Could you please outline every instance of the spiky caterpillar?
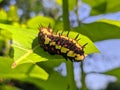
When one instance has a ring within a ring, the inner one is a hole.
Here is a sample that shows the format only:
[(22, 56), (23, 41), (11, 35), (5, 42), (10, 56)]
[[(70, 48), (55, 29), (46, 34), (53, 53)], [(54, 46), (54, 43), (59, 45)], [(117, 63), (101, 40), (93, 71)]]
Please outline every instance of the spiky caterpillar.
[(49, 53), (53, 55), (55, 54), (62, 55), (66, 60), (69, 59), (72, 61), (76, 61), (78, 62), (84, 59), (86, 55), (85, 56), (84, 49), (84, 48), (87, 44), (87, 43), (82, 46), (80, 44), (79, 45), (77, 41), (78, 41), (77, 39), (79, 35), (80, 34), (76, 35), (77, 36), (73, 39), (72, 39), (68, 37), (69, 31), (66, 36), (63, 36), (62, 33), (64, 32), (62, 32), (58, 34), (54, 34), (51, 28), (48, 26), (47, 28), (43, 27), (40, 27), (39, 31), (40, 29), (40, 31), (38, 35), (38, 37), (39, 43), (42, 48)]

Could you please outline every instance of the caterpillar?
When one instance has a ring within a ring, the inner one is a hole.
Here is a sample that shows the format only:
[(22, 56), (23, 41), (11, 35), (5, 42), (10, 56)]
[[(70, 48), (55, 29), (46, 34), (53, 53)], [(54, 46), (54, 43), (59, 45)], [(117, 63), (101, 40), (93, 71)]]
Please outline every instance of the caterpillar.
[(38, 37), (38, 41), (41, 47), (50, 54), (53, 55), (57, 54), (60, 55), (62, 55), (67, 61), (68, 59), (71, 60), (73, 63), (74, 61), (77, 62), (84, 60), (85, 56), (86, 56), (84, 52), (84, 50), (85, 46), (89, 43), (87, 43), (82, 46), (79, 44), (78, 43), (79, 38), (78, 40), (78, 38), (79, 34), (76, 35), (74, 39), (72, 39), (68, 37), (69, 33), (69, 31), (66, 36), (61, 34), (63, 34), (63, 30), (61, 33), (53, 33), (53, 31), (50, 27), (50, 24), (48, 27), (43, 27), (42, 25), (39, 29)]

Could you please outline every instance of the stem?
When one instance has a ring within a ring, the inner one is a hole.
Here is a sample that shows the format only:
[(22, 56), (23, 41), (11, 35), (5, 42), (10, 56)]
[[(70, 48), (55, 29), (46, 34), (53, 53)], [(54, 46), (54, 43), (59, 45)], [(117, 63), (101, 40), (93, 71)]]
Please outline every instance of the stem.
[(75, 11), (78, 24), (79, 27), (81, 25), (81, 21), (79, 19), (79, 12), (78, 14), (79, 10), (78, 11), (79, 7), (78, 2), (80, 1), (76, 0), (76, 7)]
[(76, 7), (75, 11), (77, 19), (78, 25), (80, 25), (79, 16), (78, 11), (79, 7), (78, 4), (78, 0), (76, 0)]
[(74, 75), (73, 68), (74, 70), (73, 66), (73, 62), (69, 61), (66, 61), (67, 73), (68, 86), (68, 89), (66, 90), (76, 90), (76, 87), (74, 79)]
[[(81, 90), (87, 90), (85, 80), (86, 75), (84, 71), (83, 60), (81, 63), (81, 67), (80, 65), (81, 69), (81, 80), (82, 86)], [(78, 25), (80, 26), (81, 25), (81, 21), (79, 19), (78, 8), (79, 10), (78, 0), (76, 0), (76, 8), (75, 12), (77, 17)]]
[(63, 3), (63, 8), (62, 6), (63, 12), (63, 20), (64, 26), (64, 30), (70, 30), (70, 26), (69, 17), (68, 4), (68, 0), (64, 0), (62, 1)]
[[(73, 68), (74, 70), (73, 65), (74, 64), (70, 61), (66, 61), (67, 73), (68, 86), (68, 90), (76, 90), (76, 88), (74, 78), (74, 73)], [(68, 0), (64, 0), (62, 1), (63, 3), (63, 8), (62, 6), (63, 12), (63, 20), (64, 26), (64, 30), (70, 30), (70, 26), (69, 17), (68, 4)]]
[(83, 62), (82, 60), (81, 65), (81, 80), (82, 86), (81, 90), (87, 90), (85, 80), (86, 75), (84, 71)]

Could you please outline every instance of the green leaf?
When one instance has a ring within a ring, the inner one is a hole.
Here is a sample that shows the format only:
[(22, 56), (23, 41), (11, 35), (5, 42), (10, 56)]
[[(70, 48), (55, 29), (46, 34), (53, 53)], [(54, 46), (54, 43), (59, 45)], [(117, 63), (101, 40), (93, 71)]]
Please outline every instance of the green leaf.
[(11, 39), (12, 37), (11, 33), (7, 30), (2, 30), (1, 28), (0, 33), (0, 38), (3, 38), (4, 40), (7, 39)]
[(120, 81), (120, 75), (119, 71), (120, 73), (120, 68), (115, 68), (117, 69), (110, 70), (104, 73), (104, 74), (116, 76)]
[(13, 41), (12, 46), (14, 50), (14, 57), (15, 63), (13, 64), (13, 68), (14, 67), (19, 64), (26, 63), (34, 63), (47, 60), (47, 59), (42, 57), (39, 55), (33, 52), (39, 47), (39, 43), (37, 46), (32, 47), (32, 44), (35, 37), (36, 39), (37, 33), (38, 35), (38, 31), (36, 30), (24, 29), (15, 27), (11, 25), (0, 24), (0, 28), (5, 29), (11, 32), (12, 34)]
[(99, 21), (92, 23), (88, 24), (84, 24), (80, 26), (82, 27), (76, 27), (75, 26), (74, 31), (76, 31), (82, 34), (87, 36), (88, 37), (93, 41), (96, 42), (94, 41), (99, 41), (109, 39), (116, 39), (120, 38), (120, 26), (117, 25), (120, 25), (120, 22), (118, 21), (106, 20), (102, 21), (104, 20), (100, 21)]
[(11, 85), (0, 85), (0, 90), (21, 90), (21, 89)]
[(5, 42), (0, 36), (0, 56), (2, 52), (5, 47)]
[[(24, 64), (20, 65), (13, 69), (11, 69), (11, 65), (13, 61), (12, 59), (8, 58), (6, 58), (0, 57), (0, 76), (1, 78), (10, 79), (8, 78), (13, 79), (15, 79), (26, 82), (32, 83), (45, 90), (66, 90), (66, 89), (68, 86), (66, 77), (65, 77), (61, 75), (57, 72), (53, 71), (53, 66), (57, 66), (59, 65), (58, 62), (61, 63), (61, 61), (55, 61), (55, 60), (52, 62), (53, 61), (45, 62), (38, 63), (40, 64), (39, 66), (36, 64)], [(48, 79), (48, 75), (40, 66), (44, 67), (45, 69), (49, 70), (50, 75)], [(60, 84), (60, 88), (59, 86)]]
[(120, 10), (120, 6), (119, 8), (120, 5), (120, 1), (110, 0), (92, 0), (92, 3), (91, 0), (81, 0), (84, 2), (88, 4), (92, 7), (91, 15), (94, 15), (106, 13), (116, 12)]
[(62, 0), (56, 0), (56, 4), (57, 3), (62, 6)]
[[(30, 78), (30, 79), (23, 80), (23, 81), (27, 81), (33, 83), (39, 87), (44, 89), (42, 90), (67, 90), (68, 86), (68, 83), (66, 82), (68, 82), (66, 77), (61, 76), (59, 73), (55, 72), (54, 72), (52, 73), (51, 73), (48, 79), (49, 80), (44, 81), (39, 79)], [(58, 89), (58, 87), (59, 87), (59, 88)]]
[(0, 4), (2, 1), (4, 0), (0, 0)]
[[(81, 39), (77, 42), (82, 46), (86, 44), (87, 43), (89, 44), (85, 46), (84, 50), (86, 54), (96, 53), (100, 52), (96, 47), (92, 41), (87, 37), (79, 33), (78, 39)], [(71, 31), (70, 30), (69, 35), (68, 37), (72, 39), (74, 39), (78, 33), (76, 32)], [(64, 31), (63, 35), (66, 35), (68, 31)]]
[[(44, 70), (48, 72), (50, 75), (53, 71), (54, 73), (54, 68), (58, 66), (62, 63), (63, 63), (63, 60), (49, 60), (49, 61), (37, 63), (40, 67), (44, 68)], [(64, 60), (64, 62), (68, 62), (66, 61)]]
[[(48, 72), (50, 76), (49, 76), (48, 80), (44, 81), (38, 80), (28, 80), (31, 82), (35, 83), (35, 84), (39, 86), (37, 87), (42, 87), (46, 90), (67, 90), (65, 89), (69, 86), (68, 85), (67, 77), (65, 77), (59, 74), (58, 72), (54, 71), (54, 68), (60, 65), (63, 61), (61, 60), (55, 60), (49, 61), (51, 60), (44, 62), (42, 62), (38, 63), (38, 65)], [(69, 62), (67, 61), (63, 60), (66, 62)], [(58, 86), (61, 85), (61, 87)]]
[(63, 25), (63, 21), (57, 20), (56, 21), (53, 29), (56, 33), (58, 30), (64, 30)]
[(63, 56), (55, 55), (54, 56), (54, 57), (48, 53), (43, 50), (40, 46), (38, 42), (37, 36), (39, 31), (30, 29), (24, 29), (16, 27), (15, 27), (11, 25), (0, 24), (0, 28), (5, 29), (11, 32), (12, 34), (13, 41), (12, 46), (14, 50), (14, 59), (15, 61), (12, 66), (13, 68), (20, 64), (27, 63), (33, 63), (49, 60), (63, 60), (65, 59), (61, 57)]
[(4, 9), (0, 9), (0, 22), (3, 22), (7, 21), (7, 14), (5, 10)]
[(23, 65), (20, 65), (14, 69), (11, 68), (11, 65), (13, 61), (12, 59), (4, 57), (0, 57), (0, 77), (2, 78), (6, 78), (19, 79), (34, 78), (36, 78), (46, 80), (48, 79), (48, 74), (40, 67), (36, 64), (33, 64), (27, 63)]
[(17, 11), (18, 10), (16, 6), (12, 5), (11, 5), (8, 12), (8, 20), (11, 21), (19, 21), (19, 17)]
[(30, 29), (31, 28), (38, 29), (39, 25), (42, 25), (47, 27), (50, 23), (51, 26), (53, 26), (55, 22), (54, 21), (53, 19), (49, 17), (40, 16), (36, 16), (28, 20), (27, 25)]
[[(12, 46), (14, 50), (14, 59), (15, 61), (12, 66), (13, 68), (20, 64), (27, 63), (33, 63), (49, 60), (63, 60), (65, 59), (61, 57), (63, 56), (58, 55), (54, 55), (54, 57), (51, 56), (53, 55), (48, 54), (50, 53), (44, 52), (44, 51), (39, 45), (37, 37), (38, 33), (38, 31), (36, 30), (28, 29), (24, 29), (16, 27), (10, 25), (0, 24), (0, 28), (5, 29), (11, 32), (12, 34), (13, 41)], [(84, 45), (85, 43), (89, 43), (88, 44), (85, 49), (85, 53), (88, 54), (96, 52), (98, 52), (98, 50), (90, 40), (86, 37), (82, 35), (80, 35), (81, 40), (79, 40), (79, 43), (82, 45)], [(72, 33), (71, 31), (70, 36), (74, 38), (77, 33), (73, 32)]]
[(10, 43), (11, 37), (12, 39), (11, 33), (7, 30), (0, 29), (0, 56), (6, 55), (4, 56), (10, 56), (10, 52), (9, 54), (11, 48)]
[(106, 19), (102, 19), (97, 22), (100, 22), (106, 23), (117, 26), (118, 27), (120, 27), (120, 21), (116, 20), (110, 20)]

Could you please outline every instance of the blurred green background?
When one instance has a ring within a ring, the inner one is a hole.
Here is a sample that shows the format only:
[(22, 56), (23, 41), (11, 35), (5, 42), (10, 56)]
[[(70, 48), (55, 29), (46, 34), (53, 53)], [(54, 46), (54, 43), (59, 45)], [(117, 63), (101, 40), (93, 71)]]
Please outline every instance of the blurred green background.
[[(0, 90), (120, 90), (120, 59), (119, 55), (120, 35), (120, 17), (119, 19), (120, 13), (120, 1), (112, 0), (52, 0), (0, 0)], [(62, 57), (58, 55), (53, 56), (48, 54), (48, 53), (43, 51), (43, 49), (39, 47), (37, 36), (39, 31), (38, 28), (41, 23), (45, 28), (50, 24), (54, 32), (64, 30), (66, 34), (66, 32), (70, 30), (71, 31), (69, 37), (72, 38), (80, 32), (80, 39), (79, 44), (83, 45), (87, 42), (88, 44), (85, 49), (85, 53), (88, 54), (87, 58), (83, 61), (78, 63), (67, 61)]]

